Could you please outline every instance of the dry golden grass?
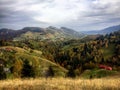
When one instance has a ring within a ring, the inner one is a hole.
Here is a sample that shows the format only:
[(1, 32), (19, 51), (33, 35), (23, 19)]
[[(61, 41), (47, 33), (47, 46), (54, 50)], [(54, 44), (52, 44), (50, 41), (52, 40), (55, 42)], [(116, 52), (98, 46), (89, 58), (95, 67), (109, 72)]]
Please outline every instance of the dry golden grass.
[(0, 81), (0, 90), (120, 90), (120, 78), (110, 78), (108, 79), (109, 78), (104, 79), (106, 78), (100, 79), (77, 79), (61, 78), (50, 78), (52, 79), (48, 78), (48, 79), (43, 78), (39, 78), (37, 79), (20, 79), (8, 80), (4, 80)]

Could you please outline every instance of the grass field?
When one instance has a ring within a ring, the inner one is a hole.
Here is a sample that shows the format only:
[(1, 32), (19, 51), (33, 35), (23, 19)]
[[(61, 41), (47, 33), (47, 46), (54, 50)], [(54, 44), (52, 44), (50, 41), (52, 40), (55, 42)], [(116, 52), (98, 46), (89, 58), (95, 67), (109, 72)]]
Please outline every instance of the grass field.
[(30, 79), (20, 79), (8, 80), (4, 80), (0, 81), (0, 90), (120, 90), (120, 78), (118, 77), (116, 78), (110, 78), (94, 79), (79, 79), (75, 78), (77, 79), (63, 78), (51, 78), (45, 79), (47, 78)]

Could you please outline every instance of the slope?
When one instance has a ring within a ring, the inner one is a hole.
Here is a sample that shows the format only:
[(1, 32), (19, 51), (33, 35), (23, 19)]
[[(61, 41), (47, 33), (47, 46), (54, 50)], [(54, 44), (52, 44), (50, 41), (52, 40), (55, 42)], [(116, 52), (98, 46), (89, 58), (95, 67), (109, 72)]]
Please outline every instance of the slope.
[[(16, 60), (22, 61), (25, 62), (23, 61), (28, 60), (31, 66), (35, 67), (37, 71), (37, 76), (45, 76), (45, 72), (48, 70), (49, 66), (51, 66), (55, 74), (55, 76), (65, 76), (65, 75), (67, 71), (67, 70), (60, 66), (55, 63), (52, 62), (42, 57), (42, 52), (40, 51), (34, 50), (27, 48), (22, 48), (10, 46), (3, 46), (5, 47), (0, 47), (0, 61), (4, 61), (4, 64), (5, 68), (11, 69), (13, 65), (14, 67)], [(12, 73), (11, 74), (12, 76)]]

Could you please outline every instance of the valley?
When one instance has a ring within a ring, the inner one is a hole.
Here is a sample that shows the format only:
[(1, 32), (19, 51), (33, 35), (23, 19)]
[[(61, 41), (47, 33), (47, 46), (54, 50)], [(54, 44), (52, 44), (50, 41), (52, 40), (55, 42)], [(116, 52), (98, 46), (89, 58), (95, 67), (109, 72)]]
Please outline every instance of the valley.
[[(97, 90), (95, 89), (104, 90), (112, 88), (113, 88), (113, 90), (119, 89), (118, 83), (119, 85), (120, 81), (119, 83), (120, 69), (120, 30), (105, 35), (99, 34), (101, 35), (90, 35), (80, 34), (70, 29), (64, 28), (60, 29), (60, 31), (55, 28), (51, 27), (47, 28), (47, 30), (44, 30), (40, 28), (34, 27), (28, 27), (21, 30), (11, 32), (11, 30), (5, 31), (0, 31), (1, 36), (0, 41), (0, 84), (0, 88), (1, 90), (5, 89), (7, 90), (9, 89), (14, 90), (15, 88), (18, 90), (21, 88), (23, 90), (41, 90), (45, 89), (46, 90), (51, 89), (51, 90), (55, 88), (57, 90), (75, 90), (91, 88), (91, 90)], [(109, 82), (113, 82), (117, 83), (115, 85), (111, 84), (110, 85), (106, 84)], [(8, 34), (8, 36), (4, 38), (3, 36)], [(17, 82), (17, 84), (13, 85), (14, 82)], [(13, 32), (17, 32), (17, 34), (13, 34)], [(93, 87), (94, 84), (96, 84), (96, 87)], [(12, 86), (7, 86), (10, 84)], [(24, 85), (21, 83), (25, 83)]]
[(0, 90), (120, 90), (120, 0), (0, 0)]

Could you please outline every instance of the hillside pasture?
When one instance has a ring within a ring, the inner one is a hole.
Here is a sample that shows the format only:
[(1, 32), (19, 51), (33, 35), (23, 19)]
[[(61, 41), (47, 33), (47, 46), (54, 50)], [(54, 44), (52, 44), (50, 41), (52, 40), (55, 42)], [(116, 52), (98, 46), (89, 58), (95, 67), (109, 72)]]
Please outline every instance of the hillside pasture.
[(20, 79), (6, 80), (0, 81), (0, 90), (120, 90), (120, 86), (119, 88), (120, 82), (120, 78), (111, 78), (107, 79), (109, 78), (95, 79), (79, 79), (63, 78), (40, 78), (34, 79), (30, 78), (32, 79)]

